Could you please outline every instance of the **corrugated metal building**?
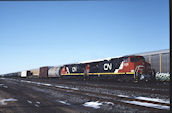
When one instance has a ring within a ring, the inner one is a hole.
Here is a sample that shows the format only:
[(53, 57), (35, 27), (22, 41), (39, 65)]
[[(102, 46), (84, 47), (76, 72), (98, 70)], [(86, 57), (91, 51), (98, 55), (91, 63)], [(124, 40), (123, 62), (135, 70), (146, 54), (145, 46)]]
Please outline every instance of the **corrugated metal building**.
[(165, 49), (165, 50), (154, 51), (150, 52), (140, 53), (134, 55), (139, 55), (144, 56), (145, 60), (150, 63), (153, 69), (155, 69), (155, 73), (156, 72), (168, 73), (170, 70), (170, 56), (169, 49)]

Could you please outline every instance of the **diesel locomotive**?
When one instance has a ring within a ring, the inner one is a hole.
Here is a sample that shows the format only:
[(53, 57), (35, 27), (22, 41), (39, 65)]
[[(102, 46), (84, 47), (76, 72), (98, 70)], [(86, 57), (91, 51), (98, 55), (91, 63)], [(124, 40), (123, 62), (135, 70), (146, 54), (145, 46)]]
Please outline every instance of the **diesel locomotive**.
[(145, 80), (147, 81), (155, 77), (152, 70), (150, 64), (146, 62), (143, 56), (137, 56), (131, 55), (133, 56), (126, 56), (108, 59), (106, 59), (99, 61), (86, 62), (82, 63), (71, 64), (67, 64), (62, 66), (56, 67), (52, 67), (48, 69), (47, 70), (47, 77), (77, 77), (101, 78), (105, 78), (117, 80), (124, 80), (128, 81), (132, 80), (136, 81)]

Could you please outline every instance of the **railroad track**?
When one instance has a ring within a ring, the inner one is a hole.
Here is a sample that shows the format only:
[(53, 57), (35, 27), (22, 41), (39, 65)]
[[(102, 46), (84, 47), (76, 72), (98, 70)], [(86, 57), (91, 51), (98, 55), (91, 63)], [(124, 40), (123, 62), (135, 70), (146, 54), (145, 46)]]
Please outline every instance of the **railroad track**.
[(10, 79), (15, 81), (27, 83), (40, 86), (41, 87), (47, 87), (53, 90), (56, 90), (61, 91), (65, 93), (69, 93), (70, 90), (70, 94), (72, 94), (85, 97), (90, 99), (91, 100), (107, 101), (112, 102), (118, 104), (133, 106), (142, 108), (151, 110), (152, 111), (169, 111), (170, 109), (170, 104), (169, 102), (153, 100), (140, 98), (138, 97), (134, 97), (122, 95), (117, 95), (102, 93), (89, 91), (81, 90), (77, 88), (68, 87), (64, 86), (60, 86), (60, 85), (44, 83), (40, 82), (36, 82), (24, 80)]
[[(84, 82), (80, 83), (76, 82), (72, 82), (66, 81), (68, 82), (64, 81), (66, 82), (62, 81), (53, 81), (53, 83), (57, 83), (63, 85), (79, 86), (95, 88), (99, 88), (104, 89), (115, 90), (113, 89), (118, 90), (132, 91), (134, 90), (138, 92), (148, 92), (153, 94), (157, 94), (164, 95), (169, 94), (169, 90), (166, 90), (167, 87), (164, 88), (162, 92), (162, 88), (161, 90), (162, 87), (157, 89), (158, 88), (153, 88), (153, 91), (152, 88), (146, 87), (142, 88), (142, 83), (140, 86), (136, 86), (139, 84), (131, 84), (130, 86), (126, 86), (129, 84), (123, 84), (123, 86), (119, 86), (122, 84), (118, 83), (117, 82), (117, 86), (116, 84), (114, 85), (105, 83), (107, 84), (105, 85), (101, 84), (97, 84)], [(52, 81), (48, 81), (47, 79), (43, 79), (43, 83), (44, 82), (52, 83)], [(38, 81), (42, 81), (38, 79), (34, 79), (35, 82), (35, 80)]]

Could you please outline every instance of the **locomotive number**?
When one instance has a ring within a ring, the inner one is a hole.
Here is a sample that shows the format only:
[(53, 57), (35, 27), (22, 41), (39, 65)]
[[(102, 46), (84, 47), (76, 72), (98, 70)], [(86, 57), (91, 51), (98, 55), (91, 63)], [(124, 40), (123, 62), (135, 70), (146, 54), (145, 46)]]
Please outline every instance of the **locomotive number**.
[(130, 64), (128, 63), (124, 63), (124, 67), (125, 65), (126, 67)]
[(108, 64), (110, 63), (105, 63), (104, 66), (104, 70), (111, 70), (112, 68), (112, 63)]
[(72, 67), (72, 72), (76, 72), (77, 71), (77, 67)]

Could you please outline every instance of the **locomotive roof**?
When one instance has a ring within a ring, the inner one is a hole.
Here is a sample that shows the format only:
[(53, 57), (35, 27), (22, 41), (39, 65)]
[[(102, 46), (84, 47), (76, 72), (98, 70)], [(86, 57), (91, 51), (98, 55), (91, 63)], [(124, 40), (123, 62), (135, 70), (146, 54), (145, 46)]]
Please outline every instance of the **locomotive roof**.
[(117, 58), (126, 58), (132, 56), (142, 56), (140, 55), (127, 55), (125, 56), (121, 56), (113, 57), (109, 57), (101, 59), (92, 60), (84, 61), (76, 63), (64, 64), (63, 66), (71, 65), (80, 64), (91, 63), (95, 63), (107, 60), (107, 61)]
[(98, 62), (106, 60), (108, 60), (108, 61), (115, 58), (120, 58), (122, 56), (117, 56), (119, 57), (110, 57), (101, 59), (91, 60), (80, 62), (78, 63), (91, 63)]

